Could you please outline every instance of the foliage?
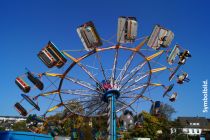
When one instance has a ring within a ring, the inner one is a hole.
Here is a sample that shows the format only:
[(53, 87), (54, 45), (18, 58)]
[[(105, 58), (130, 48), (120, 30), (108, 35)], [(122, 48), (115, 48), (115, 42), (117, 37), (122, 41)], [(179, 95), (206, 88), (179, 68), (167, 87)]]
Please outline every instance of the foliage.
[(85, 135), (85, 140), (92, 140), (93, 138), (92, 131), (90, 130), (92, 130), (91, 126), (87, 123), (86, 122), (82, 128), (81, 127), (81, 132), (82, 130), (84, 137)]
[[(71, 114), (69, 117), (64, 117), (62, 116), (67, 116), (69, 112), (65, 109), (64, 112), (60, 114), (58, 113), (55, 115), (48, 117), (48, 121), (52, 124), (53, 124), (50, 130), (47, 131), (56, 131), (57, 135), (70, 136), (74, 130), (75, 129), (77, 129), (77, 132), (81, 134), (81, 132), (85, 137), (85, 139), (93, 139), (94, 135), (95, 135), (99, 134), (98, 139), (100, 139), (102, 132), (106, 132), (107, 128), (107, 117), (101, 117), (91, 118), (86, 118), (76, 115)], [(177, 124), (175, 124), (168, 120), (175, 111), (174, 108), (169, 105), (165, 104), (163, 108), (161, 110), (161, 117), (159, 117), (153, 116), (146, 112), (142, 112), (141, 114), (134, 116), (134, 121), (143, 120), (141, 123), (141, 127), (136, 126), (135, 128), (131, 129), (127, 132), (123, 132), (124, 138), (126, 139), (130, 139), (134, 137), (148, 137), (152, 139), (170, 139), (171, 135), (168, 135), (171, 133), (170, 130), (172, 126)], [(81, 106), (75, 103), (73, 104), (69, 104), (69, 109), (70, 107), (73, 111), (73, 107), (77, 106)], [(158, 134), (156, 131), (161, 130), (162, 134)], [(173, 134), (175, 139), (175, 137), (179, 134), (178, 133)], [(91, 121), (92, 125), (89, 124)], [(81, 135), (77, 136), (81, 137)]]
[(26, 126), (26, 121), (20, 121), (15, 123), (14, 123), (12, 127), (13, 130), (16, 131), (28, 131), (27, 127)]
[(49, 123), (47, 124), (48, 128), (48, 131), (54, 132), (55, 130), (56, 134), (56, 135), (69, 136), (70, 136), (71, 132), (73, 128), (81, 128), (83, 125), (83, 117), (81, 117), (77, 115), (71, 115), (70, 117), (66, 118), (63, 119), (59, 114), (56, 114), (56, 115), (48, 117), (48, 121)]
[(162, 117), (167, 118), (165, 119), (170, 120), (173, 113), (176, 113), (175, 109), (170, 105), (166, 104), (162, 104), (164, 105), (160, 108), (160, 113)]
[(147, 137), (153, 139), (157, 139), (158, 137), (157, 131), (161, 129), (159, 120), (155, 116), (151, 116), (150, 114), (146, 112), (142, 112), (138, 117), (143, 116), (144, 119), (142, 123), (141, 121), (141, 126), (137, 126), (133, 129), (129, 131), (131, 131), (131, 137)]
[(102, 116), (100, 117), (92, 118), (93, 127), (96, 129), (100, 131), (106, 131), (107, 129), (107, 118), (108, 120), (107, 116)]
[(188, 140), (187, 135), (183, 134), (179, 135), (175, 136), (177, 137), (173, 137), (174, 140), (187, 140), (187, 138)]
[[(86, 118), (76, 115), (72, 114), (69, 116), (65, 118), (62, 118), (62, 115), (58, 114), (48, 117), (48, 123), (45, 128), (45, 130), (41, 131), (44, 133), (46, 130), (49, 134), (49, 131), (52, 135), (71, 136), (72, 136), (72, 134), (76, 129), (77, 134), (80, 140), (81, 138), (85, 136), (85, 140), (92, 140), (93, 138), (93, 132), (92, 130), (94, 129), (98, 131), (102, 131), (106, 129), (106, 126), (103, 126), (106, 124), (104, 120), (102, 121), (98, 118)], [(91, 124), (92, 122), (92, 126)], [(104, 127), (101, 127), (102, 126)]]
[(172, 130), (173, 132), (171, 135), (172, 138), (175, 139), (180, 139), (181, 140), (186, 138), (187, 137), (183, 134), (182, 130), (183, 126), (181, 125), (179, 121), (176, 120), (171, 122), (171, 127), (174, 129)]
[[(71, 136), (73, 132), (77, 131), (78, 139), (81, 139), (85, 137), (85, 140), (91, 140), (95, 138), (93, 137), (98, 137), (95, 139), (104, 139), (103, 135), (106, 134), (107, 128), (107, 116), (91, 118), (85, 118), (74, 114), (65, 109), (62, 113), (58, 113), (47, 118), (47, 122), (45, 126), (45, 130), (44, 128), (41, 133), (47, 133), (52, 132), (53, 135)], [(141, 121), (140, 126), (136, 126), (132, 129), (128, 130), (128, 132), (125, 132), (119, 133), (124, 136), (124, 139), (130, 139), (136, 137), (147, 137), (153, 139), (164, 139), (177, 138), (180, 134), (180, 132), (178, 131), (172, 135), (169, 134), (171, 133), (170, 129), (175, 126), (178, 126), (177, 122), (172, 122), (168, 120), (172, 117), (170, 116), (175, 112), (174, 108), (169, 105), (165, 104), (161, 109), (161, 113), (160, 117), (153, 116), (146, 112), (142, 112), (141, 114), (134, 116), (134, 121), (136, 122)], [(76, 102), (72, 102), (68, 104), (69, 109), (75, 111), (75, 108), (76, 109), (82, 113), (83, 111), (81, 105)], [(161, 134), (156, 132), (161, 132)]]
[(5, 131), (5, 127), (1, 126), (0, 127), (0, 131)]
[[(175, 122), (171, 121), (168, 120), (167, 117), (165, 117), (161, 115), (163, 117), (159, 117), (153, 116), (148, 113), (143, 111), (143, 112), (139, 114), (140, 115), (134, 117), (136, 121), (139, 121), (140, 119), (140, 125), (136, 125), (134, 129), (128, 130), (132, 133), (130, 133), (130, 137), (147, 137), (152, 139), (172, 139), (170, 138), (176, 139), (181, 133), (181, 125), (176, 120)], [(171, 134), (171, 128), (180, 128), (175, 130), (177, 130), (176, 133)], [(156, 133), (159, 131), (161, 133)]]

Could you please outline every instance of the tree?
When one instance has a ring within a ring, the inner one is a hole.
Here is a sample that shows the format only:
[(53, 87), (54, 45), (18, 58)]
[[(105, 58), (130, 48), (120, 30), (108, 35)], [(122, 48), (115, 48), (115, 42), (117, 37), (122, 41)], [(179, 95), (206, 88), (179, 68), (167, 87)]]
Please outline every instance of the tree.
[(172, 122), (170, 121), (165, 117), (162, 117), (158, 118), (158, 119), (160, 123), (160, 129), (162, 132), (161, 136), (160, 134), (158, 138), (159, 139), (170, 139), (171, 135)]
[[(91, 126), (87, 123), (86, 122), (82, 128), (81, 126), (81, 132), (82, 130), (84, 137), (85, 135), (85, 140), (92, 140), (93, 138), (92, 131), (90, 130), (92, 130)], [(90, 119), (86, 120), (89, 121), (89, 120)]]
[[(176, 134), (175, 132), (172, 136), (171, 132), (171, 128), (172, 128), (176, 127), (181, 128), (180, 124), (177, 123), (179, 122), (174, 122), (167, 119), (168, 118), (161, 115), (163, 117), (159, 117), (153, 116), (148, 113), (143, 111), (143, 112), (138, 115), (134, 117), (135, 119), (140, 125), (136, 125), (133, 130), (129, 130), (130, 132), (130, 136), (131, 138), (136, 137), (147, 137), (153, 139), (158, 139), (162, 140), (163, 139), (167, 139), (176, 138), (176, 136), (180, 135), (181, 132), (179, 130), (181, 129), (177, 129)], [(167, 114), (167, 111), (166, 112)]]
[(128, 131), (131, 131), (130, 135), (132, 136), (130, 137), (147, 137), (153, 139), (157, 139), (158, 137), (157, 131), (160, 130), (161, 130), (160, 123), (157, 117), (153, 116), (148, 113), (143, 111), (142, 113), (138, 115), (138, 119), (139, 117), (143, 118), (143, 122), (141, 122), (141, 127), (136, 127), (133, 129)]
[(164, 117), (168, 120), (170, 120), (173, 113), (176, 113), (175, 109), (170, 105), (166, 104), (163, 104), (161, 108), (160, 109), (160, 113), (162, 117)]
[[(67, 136), (71, 136), (73, 132), (74, 133), (76, 132), (78, 136), (79, 139), (82, 139), (83, 136), (85, 136), (84, 140), (85, 139), (89, 140), (88, 139), (92, 140), (94, 136), (96, 132), (99, 132), (100, 135), (107, 130), (107, 117), (94, 117), (96, 118), (83, 117), (75, 114), (71, 112), (67, 109), (64, 109), (63, 111), (50, 116), (45, 119), (44, 123), (40, 126), (38, 125), (34, 127), (34, 130), (38, 129), (36, 130), (39, 130), (34, 132), (43, 133), (50, 133), (55, 136), (56, 135)], [(75, 101), (75, 102), (72, 101), (67, 104), (68, 108), (72, 111), (78, 112), (82, 114), (84, 111), (81, 104), (80, 103)], [(28, 123), (32, 122), (31, 121), (31, 119), (27, 119)], [(95, 133), (94, 132), (93, 130), (95, 130)]]
[(5, 131), (5, 127), (1, 126), (0, 127), (0, 131)]
[(185, 140), (186, 139), (186, 135), (184, 133), (183, 135), (182, 129), (184, 126), (179, 122), (181, 121), (176, 120), (171, 122), (171, 126), (173, 133), (172, 132), (171, 137), (172, 139), (176, 139), (180, 140), (178, 139), (183, 140), (181, 139)]
[(16, 131), (28, 131), (28, 128), (26, 126), (26, 121), (20, 121), (15, 123), (14, 123), (12, 127), (13, 130)]

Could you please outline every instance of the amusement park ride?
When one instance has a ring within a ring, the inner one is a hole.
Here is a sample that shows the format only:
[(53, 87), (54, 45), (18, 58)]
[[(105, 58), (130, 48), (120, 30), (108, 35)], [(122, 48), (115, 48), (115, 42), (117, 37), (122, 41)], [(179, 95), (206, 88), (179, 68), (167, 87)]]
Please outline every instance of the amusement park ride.
[[(18, 76), (15, 81), (18, 86), (22, 91), (22, 100), (16, 103), (15, 107), (21, 115), (26, 116), (34, 110), (43, 112), (43, 117), (42, 119), (29, 115), (31, 120), (38, 121), (47, 122), (48, 115), (58, 110), (66, 110), (71, 113), (85, 117), (91, 117), (108, 116), (107, 125), (108, 123), (108, 140), (116, 140), (116, 114), (126, 108), (136, 110), (139, 108), (134, 107), (139, 100), (151, 102), (153, 104), (158, 102), (152, 100), (148, 92), (152, 89), (159, 87), (162, 92), (162, 97), (168, 97), (171, 102), (176, 101), (177, 96), (177, 92), (170, 93), (176, 84), (172, 83), (175, 75), (180, 72), (177, 76), (177, 83), (182, 84), (189, 81), (187, 73), (181, 70), (182, 66), (186, 63), (187, 58), (192, 56), (188, 50), (182, 48), (180, 45), (176, 44), (173, 49), (169, 47), (174, 37), (173, 32), (159, 25), (155, 26), (150, 36), (145, 36), (137, 39), (137, 33), (138, 23), (136, 17), (119, 17), (118, 22), (117, 35), (115, 35), (117, 39), (116, 43), (113, 42), (113, 38), (106, 40), (100, 37), (94, 25), (91, 21), (79, 26), (76, 30), (80, 38), (85, 49), (77, 50), (60, 50), (50, 41), (38, 54), (39, 59), (49, 68), (49, 72), (35, 73), (28, 70), (22, 76)], [(23, 107), (24, 101), (28, 102), (34, 109), (28, 111)], [(156, 77), (163, 72), (167, 73), (160, 78)], [(74, 57), (69, 52), (81, 55)], [(168, 82), (167, 86), (159, 81), (164, 82)], [(44, 102), (41, 98), (48, 100), (49, 102)], [(44, 107), (49, 105), (49, 108)], [(142, 41), (136, 44), (140, 40)]]

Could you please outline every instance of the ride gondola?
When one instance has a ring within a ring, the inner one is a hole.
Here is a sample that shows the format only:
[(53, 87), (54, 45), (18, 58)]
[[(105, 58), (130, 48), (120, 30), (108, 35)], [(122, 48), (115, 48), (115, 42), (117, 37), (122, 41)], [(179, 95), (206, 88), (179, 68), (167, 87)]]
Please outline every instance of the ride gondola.
[(93, 49), (102, 45), (102, 42), (100, 38), (92, 21), (90, 21), (82, 25), (77, 28), (77, 32), (86, 50), (89, 51), (93, 50)]
[(179, 45), (176, 44), (172, 50), (167, 60), (170, 65), (172, 65), (173, 64), (175, 59), (176, 59), (176, 55), (177, 57), (180, 52)]
[(178, 94), (176, 93), (178, 92), (174, 92), (169, 99), (169, 101), (174, 102), (175, 102)]
[(21, 94), (22, 97), (30, 104), (36, 109), (39, 111), (40, 111), (40, 107), (28, 96), (24, 94)]
[(134, 42), (137, 36), (137, 32), (138, 24), (137, 19), (134, 17), (124, 17), (122, 16), (118, 18), (118, 25), (117, 38), (117, 42), (122, 43), (130, 42)]
[(185, 64), (186, 60), (188, 57), (192, 57), (192, 56), (188, 50), (185, 50), (185, 51), (178, 54), (179, 58), (179, 60), (178, 65), (172, 73), (169, 78), (169, 81), (171, 81), (176, 73), (179, 69), (181, 66)]
[(67, 61), (67, 60), (61, 51), (50, 41), (49, 41), (47, 46), (46, 47), (46, 48), (51, 55), (53, 56), (56, 61), (56, 62), (55, 66), (59, 68), (61, 68)]
[(160, 111), (162, 104), (160, 101), (155, 101), (152, 105), (150, 110), (150, 114), (156, 116), (160, 116)]
[(160, 47), (167, 48), (171, 43), (174, 37), (174, 33), (171, 31), (159, 25), (156, 25), (153, 30), (152, 34), (151, 34), (147, 44), (148, 46), (156, 50), (160, 49)]
[(177, 75), (177, 83), (179, 84), (183, 84), (185, 82), (189, 82), (190, 80), (188, 77), (188, 75), (185, 71), (183, 74), (179, 75)]
[(22, 78), (18, 77), (15, 79), (15, 82), (18, 86), (24, 93), (28, 93), (29, 92), (31, 88)]
[(28, 116), (26, 115), (28, 114), (26, 110), (21, 104), (17, 102), (14, 106), (16, 109), (20, 114), (20, 115), (24, 116)]
[(186, 51), (180, 53), (179, 56), (180, 60), (179, 60), (178, 64), (184, 64), (186, 62), (186, 58), (191, 57), (191, 55), (189, 51), (188, 50), (184, 50)]
[(37, 77), (36, 77), (29, 71), (26, 73), (28, 78), (39, 90), (43, 90), (44, 86), (43, 82)]
[(55, 66), (56, 62), (55, 58), (52, 56), (46, 48), (42, 49), (38, 54), (38, 56), (41, 60), (48, 68), (53, 68), (51, 67)]

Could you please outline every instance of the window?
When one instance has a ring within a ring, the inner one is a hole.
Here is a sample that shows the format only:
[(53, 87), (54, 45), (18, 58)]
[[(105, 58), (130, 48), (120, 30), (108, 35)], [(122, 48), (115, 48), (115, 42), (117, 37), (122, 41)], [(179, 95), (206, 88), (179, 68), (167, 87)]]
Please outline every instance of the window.
[(189, 132), (188, 128), (183, 128), (183, 133), (189, 133)]

